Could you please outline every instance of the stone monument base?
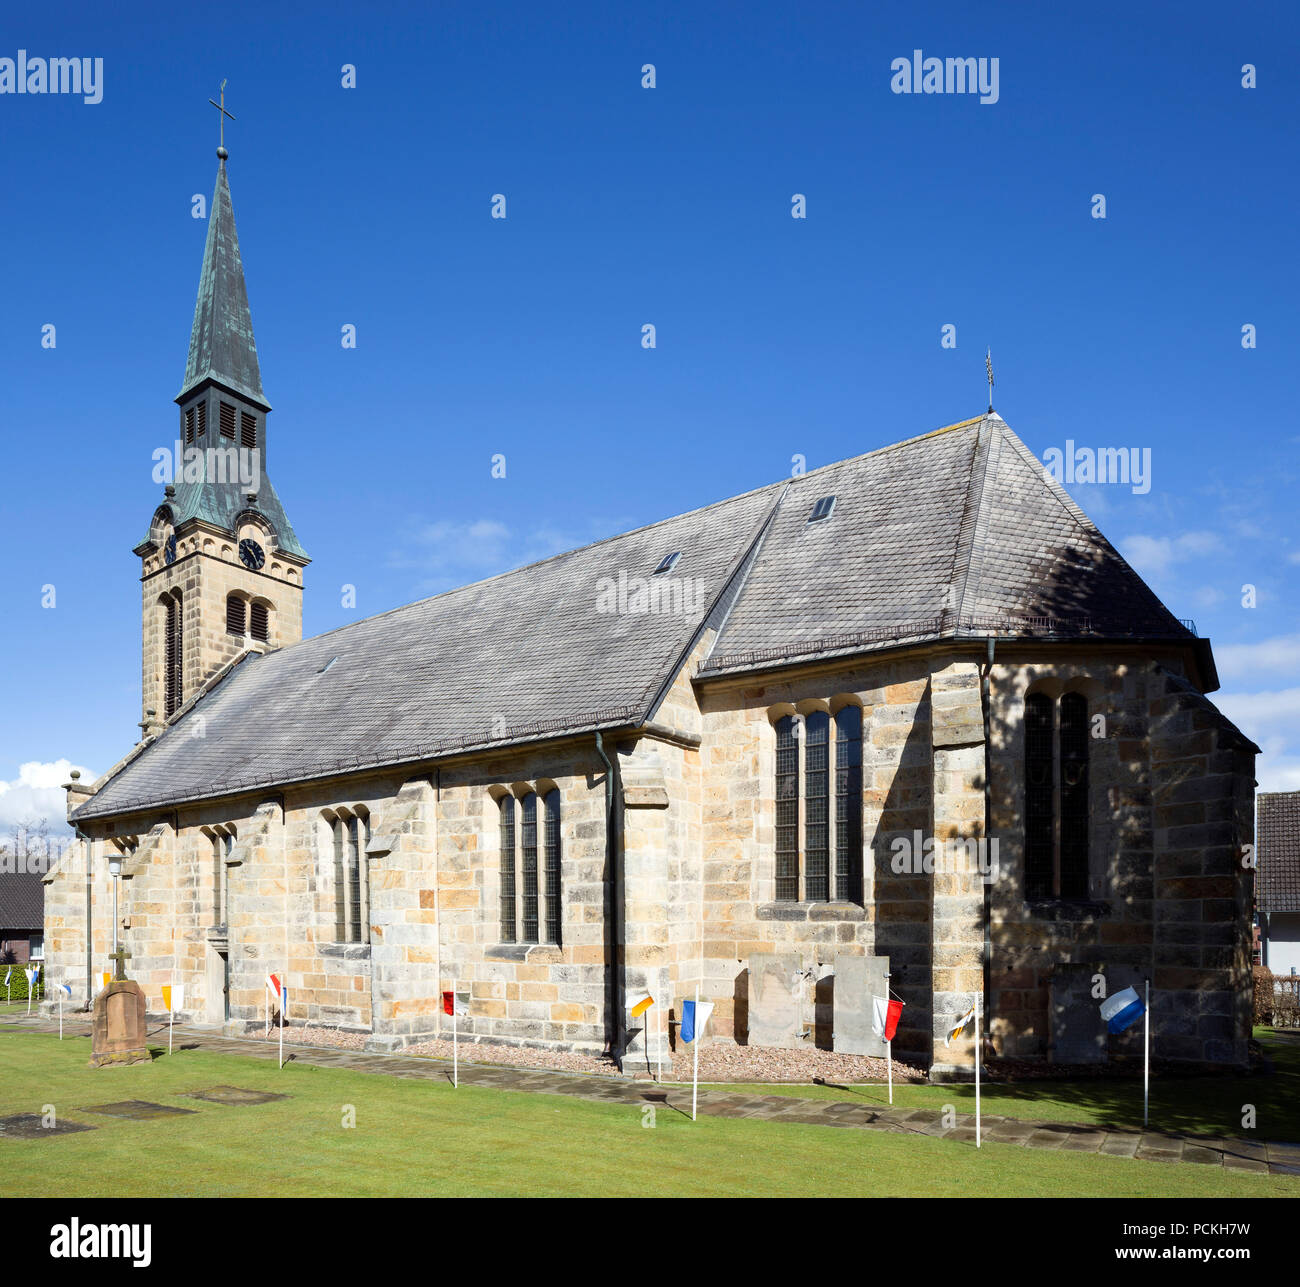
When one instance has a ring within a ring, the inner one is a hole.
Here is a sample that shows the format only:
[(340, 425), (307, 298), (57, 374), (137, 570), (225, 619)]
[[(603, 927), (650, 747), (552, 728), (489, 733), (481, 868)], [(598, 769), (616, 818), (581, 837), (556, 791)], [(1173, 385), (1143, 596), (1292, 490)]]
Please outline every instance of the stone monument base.
[(120, 979), (110, 982), (107, 988), (95, 997), (92, 1030), (92, 1047), (91, 1068), (147, 1062), (151, 1059), (146, 1043), (145, 998), (140, 986), (132, 980)]

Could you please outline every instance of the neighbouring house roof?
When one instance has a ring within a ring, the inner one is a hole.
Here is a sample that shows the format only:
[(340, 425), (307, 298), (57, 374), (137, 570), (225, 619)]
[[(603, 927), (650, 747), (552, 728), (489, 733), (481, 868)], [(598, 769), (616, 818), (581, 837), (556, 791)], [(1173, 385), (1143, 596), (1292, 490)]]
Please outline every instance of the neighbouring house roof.
[[(82, 820), (572, 732), (635, 726), (648, 720), (706, 624), (718, 631), (700, 679), (941, 638), (992, 635), (1196, 642), (996, 415), (991, 414), (839, 463), (335, 630), (262, 657), (248, 657), (186, 706), (157, 739), (123, 762), (73, 815)], [(625, 580), (626, 608), (635, 604), (635, 578), (649, 579), (664, 556), (680, 550), (682, 558), (667, 576), (695, 591), (682, 612), (601, 611), (601, 588)], [(829, 519), (807, 522), (817, 500), (836, 496)]]
[(1257, 850), (1256, 905), (1260, 912), (1300, 912), (1300, 791), (1283, 793), (1262, 793), (1257, 795)]
[(43, 928), (44, 915), (43, 911), (44, 895), (42, 876), (39, 872), (0, 872), (0, 929), (39, 932)]

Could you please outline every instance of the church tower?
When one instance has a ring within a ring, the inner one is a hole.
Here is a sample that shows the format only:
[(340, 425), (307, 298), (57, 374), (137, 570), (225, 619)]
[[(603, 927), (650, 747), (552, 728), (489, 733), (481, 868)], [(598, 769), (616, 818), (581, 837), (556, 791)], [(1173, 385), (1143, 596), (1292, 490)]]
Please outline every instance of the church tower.
[(221, 667), (249, 647), (275, 649), (301, 640), (303, 570), (308, 561), (266, 472), (268, 403), (263, 391), (226, 168), (228, 152), (218, 148), (219, 167), (212, 201), (185, 376), (180, 394), (175, 471), (152, 517), (146, 538), (132, 550), (142, 561), (142, 730), (150, 737)]

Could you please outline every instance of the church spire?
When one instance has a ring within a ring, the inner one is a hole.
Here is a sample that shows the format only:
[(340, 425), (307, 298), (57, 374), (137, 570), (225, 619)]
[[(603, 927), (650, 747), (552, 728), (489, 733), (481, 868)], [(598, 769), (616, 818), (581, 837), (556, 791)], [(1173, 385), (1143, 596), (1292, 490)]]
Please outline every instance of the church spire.
[[(211, 381), (267, 410), (271, 409), (263, 391), (226, 168), (227, 155), (223, 140), (218, 149), (219, 166), (212, 203), (184, 382), (176, 401), (181, 402), (201, 384)], [(230, 114), (225, 111), (223, 94), (221, 125)]]

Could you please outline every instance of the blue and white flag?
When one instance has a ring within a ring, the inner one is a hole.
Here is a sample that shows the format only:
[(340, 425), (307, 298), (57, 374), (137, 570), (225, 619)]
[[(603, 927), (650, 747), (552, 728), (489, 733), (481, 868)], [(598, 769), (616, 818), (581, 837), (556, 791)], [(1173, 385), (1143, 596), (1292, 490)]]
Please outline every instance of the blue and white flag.
[(1109, 1032), (1118, 1034), (1125, 1031), (1141, 1018), (1145, 1012), (1145, 1007), (1135, 988), (1129, 987), (1100, 1002), (1101, 1017), (1107, 1024)]
[(39, 976), (39, 967), (30, 967), (24, 971), (29, 987), (34, 987)]
[(688, 1044), (694, 1041), (698, 1035), (702, 1034), (714, 1007), (713, 1003), (684, 1000), (683, 1011), (679, 1032), (682, 1042)]
[(72, 990), (69, 984), (65, 983), (62, 983), (57, 985), (56, 991), (64, 998), (71, 998)]
[(6, 987), (9, 986), (12, 968), (7, 969), (4, 982)]

